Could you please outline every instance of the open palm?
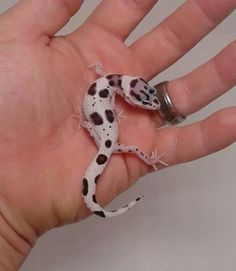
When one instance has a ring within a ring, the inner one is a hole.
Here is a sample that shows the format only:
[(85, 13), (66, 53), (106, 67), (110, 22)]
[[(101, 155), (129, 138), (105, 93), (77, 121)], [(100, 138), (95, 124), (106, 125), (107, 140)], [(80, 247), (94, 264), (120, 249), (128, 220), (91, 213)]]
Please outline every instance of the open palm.
[[(0, 161), (0, 189), (1, 201), (10, 206), (26, 219), (37, 233), (41, 234), (50, 228), (83, 219), (88, 213), (81, 196), (81, 184), (84, 172), (96, 152), (96, 146), (85, 130), (77, 130), (78, 122), (72, 116), (79, 112), (86, 89), (96, 77), (95, 73), (87, 67), (98, 61), (102, 62), (106, 72), (139, 75), (148, 80), (179, 58), (235, 8), (235, 1), (219, 4), (221, 8), (217, 9), (202, 1), (201, 7), (196, 1), (187, 1), (182, 7), (155, 29), (127, 48), (123, 42), (129, 33), (146, 14), (156, 1), (104, 1), (88, 20), (75, 33), (62, 37), (52, 37), (79, 7), (82, 1), (67, 0), (61, 1), (28, 1), (21, 0), (18, 5), (0, 17), (0, 30), (2, 34), (0, 42), (0, 86), (1, 92), (0, 103)], [(165, 152), (164, 160), (171, 165), (192, 160), (221, 149), (235, 141), (236, 108), (228, 108), (214, 114), (204, 121), (180, 128), (175, 127), (165, 128), (156, 132), (154, 128), (162, 126), (162, 122), (158, 115), (131, 106), (118, 99), (118, 107), (124, 109), (127, 119), (121, 121), (119, 142), (136, 145), (148, 153), (156, 147), (160, 153)], [(232, 43), (213, 59), (188, 75), (170, 82), (169, 93), (179, 112), (186, 116), (198, 110), (233, 86), (236, 80), (235, 76), (236, 44)], [(97, 199), (101, 204), (105, 204), (151, 169), (132, 155), (121, 155), (115, 154), (112, 158), (98, 185)], [(195, 20), (201, 18), (203, 22), (196, 26), (195, 33), (191, 32)], [(190, 20), (188, 25), (183, 25), (183, 15)], [(218, 133), (224, 128), (224, 137)], [(25, 13), (24, 19), (19, 15)], [(51, 19), (45, 21), (45, 16)], [(37, 19), (34, 17), (37, 10)]]

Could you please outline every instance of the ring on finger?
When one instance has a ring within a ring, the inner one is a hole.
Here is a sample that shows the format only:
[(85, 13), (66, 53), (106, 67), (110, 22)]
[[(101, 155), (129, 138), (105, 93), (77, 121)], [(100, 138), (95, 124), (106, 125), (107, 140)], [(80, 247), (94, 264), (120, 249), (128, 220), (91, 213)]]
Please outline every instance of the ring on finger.
[(184, 121), (186, 118), (185, 116), (181, 115), (175, 107), (171, 100), (171, 99), (168, 93), (168, 81), (164, 81), (160, 83), (154, 86), (154, 87), (156, 90), (156, 95), (160, 103), (160, 107), (159, 112), (162, 118), (165, 122), (166, 123), (170, 125), (176, 125)]

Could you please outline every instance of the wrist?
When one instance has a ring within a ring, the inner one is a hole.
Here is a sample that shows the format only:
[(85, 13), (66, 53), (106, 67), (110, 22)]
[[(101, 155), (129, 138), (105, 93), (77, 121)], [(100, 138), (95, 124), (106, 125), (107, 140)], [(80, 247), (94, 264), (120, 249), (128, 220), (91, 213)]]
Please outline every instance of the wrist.
[(20, 267), (29, 253), (36, 240), (36, 235), (34, 231), (30, 226), (19, 213), (16, 209), (12, 208), (8, 202), (4, 199), (0, 197), (0, 271), (17, 271)]

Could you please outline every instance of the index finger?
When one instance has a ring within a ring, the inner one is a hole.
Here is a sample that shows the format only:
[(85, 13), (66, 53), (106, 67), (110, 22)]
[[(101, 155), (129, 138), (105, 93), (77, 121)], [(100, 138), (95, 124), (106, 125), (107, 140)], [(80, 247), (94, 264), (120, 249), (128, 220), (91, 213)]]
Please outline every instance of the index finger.
[(144, 0), (146, 1), (140, 0), (103, 0), (101, 3), (89, 17), (85, 23), (85, 25), (91, 24), (115, 36), (124, 41), (130, 33), (144, 17), (157, 2), (159, 0)]

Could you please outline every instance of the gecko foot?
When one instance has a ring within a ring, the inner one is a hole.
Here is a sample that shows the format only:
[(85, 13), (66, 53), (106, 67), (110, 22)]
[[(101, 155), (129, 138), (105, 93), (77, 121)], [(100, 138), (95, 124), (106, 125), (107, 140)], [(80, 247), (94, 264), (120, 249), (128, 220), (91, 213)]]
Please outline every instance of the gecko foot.
[(121, 119), (125, 119), (128, 117), (124, 114), (124, 110), (119, 110), (115, 109), (114, 111), (116, 118), (119, 124), (121, 121)]
[(82, 126), (81, 123), (81, 119), (79, 115), (74, 114), (70, 117), (77, 119), (78, 120), (78, 124), (77, 129), (80, 130)]
[(74, 113), (76, 114), (72, 114), (71, 118), (72, 117), (78, 120), (78, 125), (77, 129), (80, 130), (82, 126), (84, 129), (84, 124), (86, 120), (80, 109), (79, 110), (78, 114)]
[(155, 165), (159, 163), (165, 166), (170, 166), (165, 162), (160, 159), (164, 156), (164, 153), (163, 153), (159, 155), (158, 154), (156, 149), (155, 148), (152, 152), (150, 157), (149, 158), (150, 164), (156, 172), (158, 170), (157, 166)]
[(99, 76), (105, 76), (106, 74), (101, 63), (100, 62), (96, 62), (96, 63), (90, 65), (89, 68), (90, 68), (96, 72)]

